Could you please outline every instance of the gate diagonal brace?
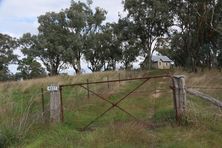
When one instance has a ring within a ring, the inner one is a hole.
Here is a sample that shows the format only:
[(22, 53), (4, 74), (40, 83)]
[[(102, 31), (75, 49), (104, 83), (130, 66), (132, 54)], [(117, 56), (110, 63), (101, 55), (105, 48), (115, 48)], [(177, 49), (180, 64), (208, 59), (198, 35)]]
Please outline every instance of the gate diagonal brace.
[(96, 93), (86, 87), (85, 87), (81, 85), (80, 84), (81, 87), (87, 90), (97, 96), (98, 98), (103, 100), (111, 104), (113, 108), (114, 107), (115, 107), (119, 109), (128, 115), (132, 117), (137, 120), (137, 118), (125, 110), (119, 106), (117, 106), (119, 105), (115, 103), (115, 104), (107, 99)]
[[(142, 86), (149, 80), (152, 78), (148, 78), (144, 81), (130, 92), (126, 95), (120, 99), (120, 100), (115, 103), (113, 103), (110, 101), (97, 94), (92, 91), (89, 90), (91, 92), (103, 100), (104, 100), (112, 104), (112, 106), (110, 107), (104, 112), (98, 116), (96, 118), (83, 128), (84, 131), (86, 129), (97, 120), (103, 116), (108, 112), (115, 107), (119, 108), (121, 111), (122, 109), (118, 107), (118, 104), (121, 102), (134, 92)], [(88, 90), (86, 87), (85, 87), (81, 85), (80, 85), (81, 87)]]

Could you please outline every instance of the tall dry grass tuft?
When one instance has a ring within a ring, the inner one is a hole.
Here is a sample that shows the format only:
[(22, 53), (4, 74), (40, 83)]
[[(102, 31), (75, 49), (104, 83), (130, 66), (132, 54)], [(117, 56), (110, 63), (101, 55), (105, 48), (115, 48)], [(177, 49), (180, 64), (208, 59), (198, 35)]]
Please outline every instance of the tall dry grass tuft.
[(192, 101), (193, 100), (189, 100), (187, 103), (187, 109), (185, 115), (182, 120), (182, 124), (187, 126), (191, 126), (197, 129), (201, 129), (218, 128), (222, 128), (216, 125), (217, 124), (220, 122), (221, 122), (222, 113), (221, 109), (218, 108), (214, 106), (211, 106), (211, 104), (207, 104), (209, 105), (205, 107), (204, 108), (202, 103), (201, 105), (197, 103)]
[(16, 107), (19, 109), (21, 109), (15, 112), (14, 107), (15, 109), (15, 105), (14, 103), (10, 103), (6, 108), (7, 108), (6, 113), (0, 113), (2, 121), (0, 123), (0, 147), (6, 147), (12, 144), (18, 143), (24, 139), (31, 128), (34, 124), (39, 123), (43, 120), (41, 120), (42, 117), (41, 112), (32, 113), (32, 109), (35, 103), (35, 99), (37, 96), (35, 95), (30, 98), (24, 110), (23, 108), (23, 104), (21, 104), (21, 107)]
[(156, 138), (154, 133), (150, 130), (146, 128), (143, 124), (136, 122), (124, 122), (114, 123), (114, 122), (107, 126), (108, 127), (98, 129), (85, 137), (82, 137), (81, 142), (85, 142), (80, 144), (84, 147), (121, 147), (119, 146), (125, 147), (130, 145), (132, 147), (141, 147), (148, 146), (153, 147), (153, 145), (156, 141)]
[(155, 141), (155, 135), (150, 130), (148, 133), (147, 127), (143, 123), (137, 122), (128, 122), (130, 123), (119, 124), (115, 124), (111, 126), (114, 132), (118, 138), (119, 139), (124, 142), (127, 143), (139, 144), (144, 143), (148, 144), (152, 144), (152, 141)]

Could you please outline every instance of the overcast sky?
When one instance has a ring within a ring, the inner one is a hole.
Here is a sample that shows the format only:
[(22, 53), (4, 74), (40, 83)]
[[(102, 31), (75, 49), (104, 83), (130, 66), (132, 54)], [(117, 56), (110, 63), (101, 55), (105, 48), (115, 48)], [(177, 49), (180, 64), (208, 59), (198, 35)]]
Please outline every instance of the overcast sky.
[[(3, 33), (18, 37), (27, 32), (36, 33), (37, 33), (37, 29), (38, 25), (37, 18), (40, 15), (44, 14), (49, 11), (56, 11), (56, 12), (62, 9), (68, 8), (70, 5), (71, 0), (0, 0), (0, 33)], [(110, 22), (117, 21), (118, 19), (118, 12), (122, 12), (123, 10), (122, 0), (93, 0), (93, 7), (98, 6), (105, 9), (108, 12), (107, 17), (107, 21)], [(79, 0), (82, 1), (86, 1), (84, 0)]]

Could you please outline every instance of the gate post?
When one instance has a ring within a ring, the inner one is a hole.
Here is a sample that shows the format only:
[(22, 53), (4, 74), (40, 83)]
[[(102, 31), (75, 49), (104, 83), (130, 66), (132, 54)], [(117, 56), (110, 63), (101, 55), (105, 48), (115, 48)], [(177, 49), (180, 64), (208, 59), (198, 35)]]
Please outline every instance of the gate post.
[(184, 76), (173, 76), (173, 90), (174, 102), (174, 106), (176, 113), (176, 119), (178, 122), (181, 118), (186, 109), (186, 95), (185, 84), (185, 80)]
[(49, 85), (47, 88), (47, 89), (50, 93), (50, 122), (53, 123), (59, 123), (61, 120), (61, 101), (60, 94), (59, 85), (57, 85), (51, 84), (53, 85)]

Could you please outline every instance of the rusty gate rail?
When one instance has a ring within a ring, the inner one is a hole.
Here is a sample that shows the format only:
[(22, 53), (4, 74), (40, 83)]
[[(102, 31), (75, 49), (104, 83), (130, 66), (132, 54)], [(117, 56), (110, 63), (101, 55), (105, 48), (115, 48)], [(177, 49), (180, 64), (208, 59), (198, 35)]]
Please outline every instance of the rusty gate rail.
[(157, 75), (159, 76), (154, 76), (139, 78), (122, 79), (120, 80), (112, 80), (102, 81), (98, 81), (86, 83), (82, 83), (68, 84), (64, 84), (59, 86), (62, 87), (69, 87), (76, 86), (85, 85), (90, 84), (88, 85), (93, 84), (99, 84), (106, 83), (111, 82), (109, 83), (116, 82), (121, 82), (128, 81), (141, 80), (152, 79), (161, 78), (165, 78), (163, 77), (167, 78), (171, 78), (173, 76), (169, 75)]
[[(61, 100), (62, 98), (62, 91), (64, 87), (70, 87), (79, 86), (85, 89), (89, 92), (90, 92), (96, 96), (100, 99), (101, 99), (112, 105), (112, 106), (108, 108), (108, 109), (98, 116), (83, 128), (84, 131), (86, 129), (97, 120), (103, 116), (108, 112), (114, 108), (116, 108), (115, 107), (119, 109), (128, 115), (132, 117), (137, 120), (137, 118), (130, 113), (125, 110), (118, 105), (120, 103), (142, 86), (149, 80), (151, 79), (164, 78), (172, 78), (172, 76), (170, 75), (157, 75), (159, 76), (154, 76), (139, 78), (122, 79), (114, 80), (110, 80), (104, 81), (88, 82), (87, 80), (87, 83), (80, 83), (70, 84), (60, 85), (60, 90)], [(132, 90), (118, 101), (114, 103), (115, 102), (110, 101), (106, 98), (105, 98), (91, 90), (87, 87), (83, 86), (85, 85), (96, 84), (110, 83), (119, 82), (119, 83), (125, 81), (133, 81), (135, 80), (144, 80), (144, 81)], [(63, 104), (61, 104), (62, 121), (64, 121), (63, 108)]]

